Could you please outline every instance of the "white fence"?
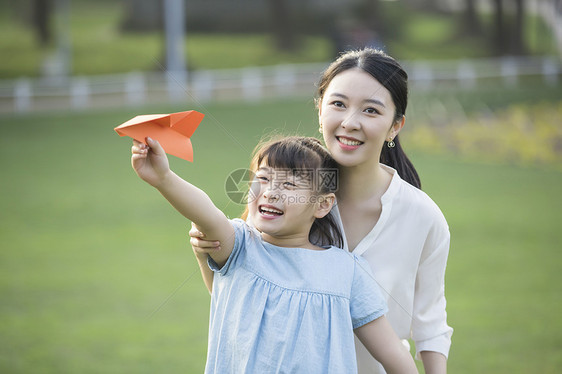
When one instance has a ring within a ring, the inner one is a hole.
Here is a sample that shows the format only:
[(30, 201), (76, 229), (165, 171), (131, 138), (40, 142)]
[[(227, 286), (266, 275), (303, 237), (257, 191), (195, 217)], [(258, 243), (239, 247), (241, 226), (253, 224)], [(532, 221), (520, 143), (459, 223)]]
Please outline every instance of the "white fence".
[[(21, 79), (0, 81), (0, 113), (22, 113), (34, 111), (116, 107), (175, 102), (186, 102), (203, 103), (230, 100), (257, 101), (267, 98), (289, 96), (313, 96), (317, 80), (328, 64), (299, 64), (224, 70), (203, 70), (186, 73), (147, 73), (135, 72), (117, 75), (71, 77), (66, 79)], [(486, 84), (514, 86), (526, 77), (537, 76), (549, 85), (559, 85), (562, 72), (562, 63), (555, 57), (512, 58), (426, 62), (420, 61), (402, 62), (409, 75), (410, 85), (416, 89), (451, 88), (465, 90)]]

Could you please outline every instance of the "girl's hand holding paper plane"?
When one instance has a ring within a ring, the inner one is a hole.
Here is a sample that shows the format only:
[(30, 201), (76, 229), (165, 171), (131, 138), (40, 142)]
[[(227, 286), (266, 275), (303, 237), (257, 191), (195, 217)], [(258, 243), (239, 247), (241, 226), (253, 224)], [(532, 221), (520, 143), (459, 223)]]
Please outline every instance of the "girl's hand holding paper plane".
[(131, 163), (133, 168), (139, 177), (151, 185), (157, 188), (166, 181), (167, 177), (172, 174), (167, 157), (164, 150), (158, 142), (148, 137), (147, 140), (148, 145), (133, 139)]

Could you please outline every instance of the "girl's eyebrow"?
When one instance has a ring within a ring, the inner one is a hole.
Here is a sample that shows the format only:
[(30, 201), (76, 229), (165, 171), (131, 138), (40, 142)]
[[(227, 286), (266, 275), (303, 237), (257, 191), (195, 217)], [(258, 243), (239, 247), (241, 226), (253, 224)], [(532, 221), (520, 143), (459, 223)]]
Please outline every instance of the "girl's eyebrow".
[[(364, 103), (370, 103), (376, 105), (382, 106), (383, 108), (387, 108), (386, 107), (383, 102), (377, 99), (371, 98), (364, 100)], [(340, 93), (334, 92), (336, 93), (333, 93), (329, 96), (333, 96), (348, 100), (349, 98), (345, 95)]]

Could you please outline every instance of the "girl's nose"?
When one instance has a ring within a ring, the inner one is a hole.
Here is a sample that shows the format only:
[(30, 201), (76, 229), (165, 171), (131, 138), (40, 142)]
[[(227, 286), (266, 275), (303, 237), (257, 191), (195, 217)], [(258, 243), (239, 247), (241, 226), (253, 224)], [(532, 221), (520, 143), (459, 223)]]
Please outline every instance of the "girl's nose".
[(272, 182), (263, 188), (263, 197), (269, 201), (273, 201), (279, 199), (279, 192), (276, 190), (273, 182)]

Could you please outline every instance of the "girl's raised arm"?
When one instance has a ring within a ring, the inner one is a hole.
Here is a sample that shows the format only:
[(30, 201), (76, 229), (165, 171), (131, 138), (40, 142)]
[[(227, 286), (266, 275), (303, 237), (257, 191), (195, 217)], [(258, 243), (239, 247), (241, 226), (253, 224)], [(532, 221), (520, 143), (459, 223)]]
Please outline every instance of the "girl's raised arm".
[(230, 254), (234, 245), (234, 228), (224, 214), (213, 203), (206, 193), (178, 176), (170, 170), (167, 157), (163, 149), (157, 141), (147, 138), (148, 146), (137, 141), (133, 143), (131, 160), (133, 168), (139, 177), (157, 189), (170, 203), (181, 214), (196, 224), (211, 237), (216, 238), (221, 242), (221, 250), (210, 254), (214, 261), (220, 266), (224, 265)]
[(410, 374), (418, 373), (415, 363), (410, 353), (402, 343), (392, 328), (385, 316), (379, 318), (356, 329), (355, 334), (375, 359), (381, 363), (388, 374)]

